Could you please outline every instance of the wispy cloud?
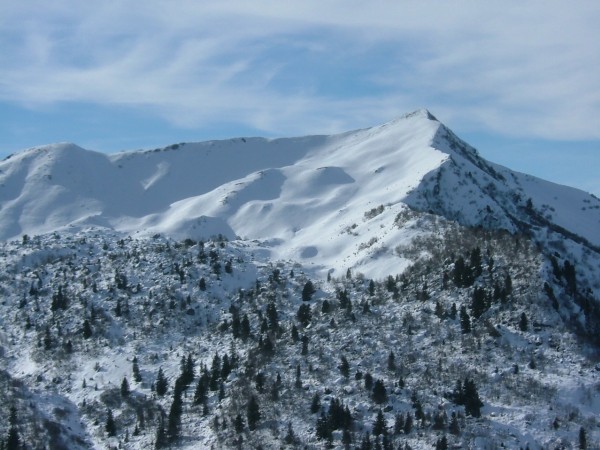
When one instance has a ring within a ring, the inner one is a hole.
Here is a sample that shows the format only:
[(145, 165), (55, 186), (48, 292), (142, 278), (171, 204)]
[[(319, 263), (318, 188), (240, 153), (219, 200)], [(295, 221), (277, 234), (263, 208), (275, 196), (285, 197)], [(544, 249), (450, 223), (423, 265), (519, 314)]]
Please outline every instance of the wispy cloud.
[(433, 2), (283, 1), (168, 2), (151, 0), (143, 2), (6, 2), (0, 6), (0, 100), (35, 108), (62, 102), (81, 102), (141, 108), (182, 127), (208, 126), (222, 122), (239, 123), (270, 133), (330, 132), (387, 120), (414, 107), (427, 106), (446, 121), (468, 128), (554, 139), (600, 139), (600, 4), (596, 1), (561, 2), (557, 1)]

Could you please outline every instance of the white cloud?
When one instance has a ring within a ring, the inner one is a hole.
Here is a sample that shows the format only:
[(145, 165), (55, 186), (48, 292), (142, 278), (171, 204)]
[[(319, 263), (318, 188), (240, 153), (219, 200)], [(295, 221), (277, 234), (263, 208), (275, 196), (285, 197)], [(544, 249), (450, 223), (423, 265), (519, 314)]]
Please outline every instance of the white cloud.
[[(397, 114), (424, 105), (453, 126), (556, 139), (600, 139), (600, 27), (600, 4), (595, 1), (562, 2), (552, 1), (437, 2), (339, 1), (325, 2), (245, 1), (203, 2), (131, 1), (115, 2), (5, 2), (0, 8), (0, 100), (36, 107), (59, 102), (84, 102), (145, 108), (184, 128), (222, 122), (237, 123), (280, 134), (337, 131), (390, 119)], [(329, 71), (334, 71), (336, 79), (324, 85)]]

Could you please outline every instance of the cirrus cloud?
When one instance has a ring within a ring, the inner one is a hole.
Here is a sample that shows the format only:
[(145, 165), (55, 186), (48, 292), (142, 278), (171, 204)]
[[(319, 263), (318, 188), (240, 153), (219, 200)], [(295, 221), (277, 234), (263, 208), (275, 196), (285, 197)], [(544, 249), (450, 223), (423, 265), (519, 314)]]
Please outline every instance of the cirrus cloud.
[(303, 2), (272, 1), (256, 2), (233, 1), (215, 2), (118, 1), (98, 2), (6, 2), (0, 8), (0, 101), (37, 108), (56, 103), (79, 102), (124, 106), (145, 110), (183, 128), (206, 127), (223, 122), (238, 123), (269, 133), (333, 132), (382, 121), (424, 105), (454, 126), (474, 130), (483, 129), (502, 134), (553, 139), (600, 139), (600, 28), (600, 3), (592, 1), (565, 2), (473, 1), (374, 2), (340, 1), (318, 2), (311, 0)]

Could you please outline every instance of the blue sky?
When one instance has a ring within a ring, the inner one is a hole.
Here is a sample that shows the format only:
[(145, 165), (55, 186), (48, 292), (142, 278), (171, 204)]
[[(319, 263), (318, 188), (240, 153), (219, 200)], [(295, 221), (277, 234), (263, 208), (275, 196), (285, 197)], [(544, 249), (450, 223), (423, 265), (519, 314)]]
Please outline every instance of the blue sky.
[(489, 160), (560, 183), (575, 186), (600, 196), (600, 2), (594, 1), (390, 1), (223, 1), (217, 2), (132, 0), (97, 2), (9, 0), (0, 4), (0, 157), (31, 146), (69, 140), (86, 148), (108, 152), (165, 146), (172, 143), (242, 136), (284, 136), (332, 133), (379, 124), (424, 106)]

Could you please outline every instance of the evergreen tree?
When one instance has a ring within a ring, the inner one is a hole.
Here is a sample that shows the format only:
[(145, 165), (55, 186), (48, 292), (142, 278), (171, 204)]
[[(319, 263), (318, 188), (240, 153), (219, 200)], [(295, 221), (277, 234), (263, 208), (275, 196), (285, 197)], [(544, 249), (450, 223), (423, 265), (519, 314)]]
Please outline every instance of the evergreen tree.
[(369, 391), (372, 389), (373, 385), (373, 379), (372, 375), (368, 372), (364, 375), (364, 385), (365, 389)]
[(381, 409), (379, 409), (375, 422), (373, 426), (372, 433), (375, 436), (383, 435), (387, 434), (386, 423), (385, 418)]
[(302, 291), (302, 300), (305, 301), (309, 301), (311, 300), (313, 295), (316, 291), (316, 290), (311, 280), (308, 280), (305, 284)]
[(432, 429), (437, 430), (442, 430), (446, 428), (447, 417), (444, 411), (438, 411), (434, 416), (433, 420)]
[(412, 432), (413, 422), (413, 418), (410, 412), (407, 412), (405, 421), (404, 422), (404, 434), (410, 434), (411, 430)]
[(279, 326), (278, 315), (276, 307), (274, 302), (271, 302), (267, 305), (266, 314), (268, 321), (268, 328), (272, 330), (278, 330)]
[(322, 412), (321, 415), (317, 421), (315, 429), (316, 437), (321, 440), (330, 440), (332, 437), (332, 431), (329, 425), (329, 421), (324, 412)]
[(393, 351), (390, 351), (387, 362), (388, 370), (393, 371), (396, 369), (395, 358)]
[(524, 332), (526, 332), (528, 329), (528, 320), (526, 315), (525, 312), (523, 312), (520, 317), (519, 324), (519, 329)]
[(482, 272), (482, 257), (480, 248), (477, 247), (471, 251), (470, 258), (470, 264), (473, 278), (476, 278), (480, 276)]
[(298, 342), (300, 339), (298, 330), (295, 324), (292, 325), (291, 333), (291, 337), (293, 342)]
[(583, 450), (587, 449), (587, 435), (585, 430), (582, 426), (579, 431), (579, 443), (578, 448)]
[(447, 450), (448, 448), (448, 442), (446, 437), (444, 434), (444, 436), (436, 441), (436, 444), (435, 449), (438, 450)]
[(209, 380), (209, 376), (205, 371), (200, 377), (198, 381), (196, 389), (194, 395), (194, 404), (203, 404), (207, 400), (207, 396)]
[(476, 287), (473, 293), (471, 308), (472, 316), (477, 319), (484, 313), (487, 308), (486, 301), (486, 293), (484, 289), (479, 287)]
[(107, 417), (105, 425), (105, 430), (108, 436), (111, 437), (116, 435), (116, 424), (114, 420), (113, 413), (111, 409), (107, 409)]
[(48, 326), (45, 329), (44, 337), (43, 341), (45, 350), (49, 350), (51, 349), (53, 345), (53, 341), (50, 329)]
[(183, 405), (181, 396), (182, 392), (181, 389), (174, 389), (173, 400), (170, 408), (169, 415), (167, 421), (167, 434), (171, 442), (175, 441), (178, 437), (180, 432), (181, 424), (181, 418), (183, 410)]
[(10, 426), (8, 433), (6, 442), (4, 448), (7, 450), (21, 450), (21, 439), (17, 427), (18, 423), (17, 410), (13, 405), (10, 410), (9, 422)]
[(387, 401), (387, 394), (386, 389), (384, 383), (381, 379), (378, 379), (374, 384), (372, 397), (374, 402), (379, 404), (383, 403)]
[(139, 367), (137, 357), (134, 356), (132, 363), (132, 369), (134, 381), (138, 383), (142, 381), (142, 378)]
[(511, 295), (512, 293), (512, 280), (510, 276), (510, 274), (507, 274), (505, 278), (504, 289), (505, 292), (505, 296)]
[(303, 355), (307, 355), (308, 353), (308, 346), (309, 340), (308, 336), (304, 335), (301, 340), (302, 341), (302, 345), (301, 354)]
[(456, 303), (452, 303), (449, 316), (451, 318), (449, 319), (455, 320), (457, 315), (457, 312)]
[(126, 397), (129, 396), (130, 392), (130, 389), (128, 381), (126, 377), (124, 377), (120, 388), (121, 395), (122, 397)]
[(299, 389), (303, 388), (302, 387), (301, 373), (301, 369), (299, 364), (297, 364), (296, 368), (295, 387)]
[(467, 334), (471, 332), (471, 324), (470, 317), (467, 312), (465, 306), (463, 305), (460, 309), (460, 316), (461, 330), (463, 334)]
[(338, 366), (342, 375), (346, 378), (348, 378), (349, 377), (350, 369), (349, 363), (344, 355), (342, 355), (340, 365)]
[(284, 439), (284, 442), (289, 445), (292, 445), (296, 440), (296, 438), (292, 427), (292, 423), (288, 421), (288, 426), (287, 433)]
[(224, 354), (223, 359), (222, 357), (221, 372), (221, 376), (222, 380), (226, 381), (228, 377), (232, 370), (232, 365), (231, 367), (230, 359), (228, 354)]
[(460, 427), (459, 425), (458, 418), (455, 412), (452, 412), (451, 419), (449, 426), (449, 432), (454, 435), (456, 436), (460, 434)]
[(318, 393), (315, 393), (312, 399), (310, 410), (311, 413), (314, 414), (320, 411), (321, 407), (320, 397)]
[(300, 322), (305, 328), (310, 323), (312, 316), (311, 307), (307, 304), (301, 304), (297, 312), (296, 317), (299, 323)]
[(164, 426), (164, 422), (161, 417), (161, 419), (157, 428), (155, 439), (155, 449), (162, 449), (167, 447), (168, 445), (168, 441), (166, 431)]
[(93, 334), (92, 328), (89, 321), (86, 319), (85, 319), (83, 324), (82, 331), (83, 336), (85, 339), (89, 339)]
[(467, 378), (464, 383), (463, 387), (464, 397), (465, 413), (472, 416), (477, 418), (481, 416), (480, 409), (483, 405), (483, 404), (480, 398), (474, 381)]
[(249, 429), (252, 431), (256, 430), (257, 425), (261, 418), (260, 408), (257, 400), (255, 396), (252, 396), (249, 401), (247, 407), (247, 421)]
[(236, 432), (238, 434), (242, 433), (245, 427), (244, 420), (241, 414), (237, 414), (236, 418), (234, 420), (234, 428)]
[(244, 314), (241, 323), (240, 335), (242, 339), (244, 341), (250, 336), (251, 332), (250, 323), (247, 314)]
[(404, 431), (404, 416), (400, 413), (396, 414), (394, 424), (394, 434), (397, 435)]
[(161, 397), (165, 395), (167, 391), (168, 387), (168, 382), (162, 370), (162, 367), (159, 367), (157, 378), (155, 383), (155, 387), (157, 395)]

